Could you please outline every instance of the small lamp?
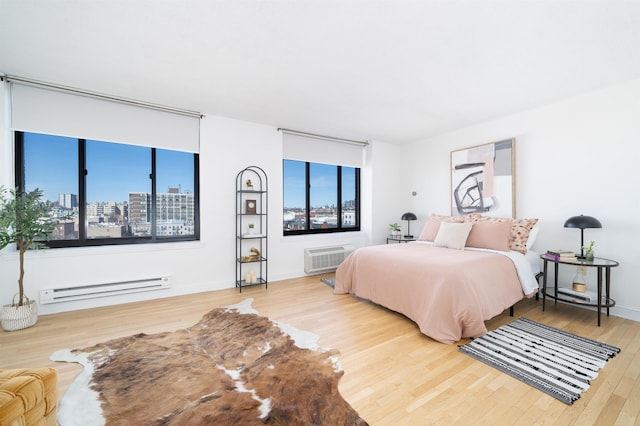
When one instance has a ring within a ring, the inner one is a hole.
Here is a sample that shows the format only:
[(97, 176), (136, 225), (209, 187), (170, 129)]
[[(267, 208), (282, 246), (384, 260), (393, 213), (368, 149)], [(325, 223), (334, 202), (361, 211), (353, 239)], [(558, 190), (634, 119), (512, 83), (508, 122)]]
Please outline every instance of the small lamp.
[(413, 235), (410, 234), (410, 221), (415, 220), (417, 220), (417, 216), (413, 213), (409, 212), (402, 214), (401, 220), (406, 220), (407, 222), (407, 235), (404, 235), (405, 238), (413, 238)]
[(593, 217), (589, 216), (579, 215), (581, 216), (574, 216), (566, 220), (564, 224), (564, 228), (579, 228), (581, 231), (581, 235), (580, 254), (577, 258), (583, 259), (585, 258), (584, 253), (584, 229), (589, 228), (602, 228), (600, 221)]

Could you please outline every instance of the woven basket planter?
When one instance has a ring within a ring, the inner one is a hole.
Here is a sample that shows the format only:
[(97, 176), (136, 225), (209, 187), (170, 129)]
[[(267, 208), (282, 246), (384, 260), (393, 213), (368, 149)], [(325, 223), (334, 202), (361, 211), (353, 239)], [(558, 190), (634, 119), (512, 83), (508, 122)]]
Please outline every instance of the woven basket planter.
[(35, 325), (38, 319), (37, 305), (35, 301), (27, 299), (26, 300), (21, 307), (16, 304), (4, 305), (0, 311), (0, 322), (4, 330), (9, 331), (21, 330)]

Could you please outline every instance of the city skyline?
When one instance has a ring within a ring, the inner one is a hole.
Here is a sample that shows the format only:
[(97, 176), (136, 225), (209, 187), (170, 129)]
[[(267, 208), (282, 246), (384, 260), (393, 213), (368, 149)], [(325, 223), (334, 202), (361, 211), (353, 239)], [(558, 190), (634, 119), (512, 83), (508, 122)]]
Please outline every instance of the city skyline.
[[(151, 192), (151, 148), (114, 143), (87, 140), (87, 203), (100, 202), (127, 202), (129, 192)], [(24, 150), (26, 169), (25, 175), (26, 190), (41, 189), (46, 200), (57, 202), (60, 194), (78, 194), (78, 169), (77, 138), (72, 138), (32, 133), (24, 133)], [(159, 193), (168, 192), (168, 188), (181, 188), (181, 193), (193, 192), (193, 153), (156, 149), (156, 189)], [(56, 172), (63, 169), (64, 173)]]

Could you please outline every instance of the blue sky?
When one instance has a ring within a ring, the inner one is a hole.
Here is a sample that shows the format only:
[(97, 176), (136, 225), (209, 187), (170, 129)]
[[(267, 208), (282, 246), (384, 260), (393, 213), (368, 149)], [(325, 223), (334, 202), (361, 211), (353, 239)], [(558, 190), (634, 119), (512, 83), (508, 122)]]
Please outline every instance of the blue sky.
[[(151, 170), (151, 148), (103, 142), (87, 141), (87, 197), (89, 203), (111, 201), (121, 202), (128, 200), (128, 192), (151, 192), (151, 181), (149, 177)], [(25, 133), (25, 149), (26, 179), (27, 191), (37, 187), (43, 190), (45, 200), (58, 201), (58, 194), (65, 193), (78, 194), (78, 165), (77, 140), (71, 138)], [(157, 192), (166, 192), (169, 187), (181, 187), (183, 192), (193, 191), (193, 154), (156, 149), (157, 183)]]
[[(119, 202), (128, 201), (128, 192), (151, 192), (151, 149), (146, 147), (91, 141), (87, 141), (87, 198), (88, 203), (114, 201)], [(43, 190), (45, 200), (58, 201), (58, 194), (69, 193), (78, 195), (78, 163), (77, 140), (73, 138), (24, 133), (27, 191), (37, 187)], [(167, 192), (169, 187), (181, 187), (183, 192), (193, 191), (193, 155), (189, 153), (156, 149), (157, 192)], [(336, 204), (336, 186), (335, 165), (312, 163), (311, 174), (311, 207), (317, 207)], [(304, 207), (305, 162), (287, 161), (284, 173), (284, 207)], [(343, 200), (347, 201), (355, 198), (354, 180), (355, 176), (355, 169), (348, 167), (343, 167), (343, 190)]]
[[(316, 163), (313, 163), (310, 171), (311, 207), (319, 207), (327, 205), (335, 205), (337, 198), (337, 187), (336, 166)], [(284, 207), (296, 207), (301, 208), (305, 206), (305, 163), (300, 161), (292, 161), (288, 160), (284, 162)], [(355, 198), (355, 188), (353, 183), (355, 178), (355, 168), (343, 167), (343, 185), (342, 194), (344, 202)], [(351, 185), (345, 185), (346, 181)]]

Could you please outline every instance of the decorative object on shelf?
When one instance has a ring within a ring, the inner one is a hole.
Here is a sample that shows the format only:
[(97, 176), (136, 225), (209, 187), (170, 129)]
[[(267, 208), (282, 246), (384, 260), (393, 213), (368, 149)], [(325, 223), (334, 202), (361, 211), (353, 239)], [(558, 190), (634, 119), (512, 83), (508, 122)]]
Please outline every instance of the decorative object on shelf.
[(580, 254), (578, 257), (580, 259), (585, 259), (584, 234), (584, 229), (591, 228), (602, 228), (602, 225), (599, 220), (590, 216), (581, 215), (577, 216), (574, 216), (566, 220), (564, 224), (564, 228), (576, 228), (580, 229), (581, 233), (581, 241), (580, 245), (581, 249)]
[(573, 279), (572, 286), (573, 290), (579, 292), (586, 292), (586, 271), (584, 267), (578, 266), (575, 275)]
[(250, 270), (249, 270), (245, 276), (245, 282), (248, 284), (256, 284), (258, 281), (256, 274), (256, 272), (252, 269)]
[(248, 226), (248, 235), (253, 235), (254, 233), (255, 228), (255, 224), (253, 223), (249, 223)]
[(247, 191), (248, 190), (252, 190), (254, 189), (253, 184), (251, 180), (252, 179), (247, 179), (246, 184)]
[(583, 246), (582, 249), (586, 251), (585, 254), (585, 260), (588, 261), (593, 261), (594, 259), (594, 249), (595, 241), (592, 240), (588, 246)]
[(406, 220), (407, 222), (407, 234), (403, 236), (406, 238), (413, 238), (413, 235), (411, 235), (410, 230), (410, 221), (415, 220), (417, 220), (416, 214), (409, 212), (402, 214), (401, 220)]
[(254, 254), (242, 256), (241, 260), (244, 262), (248, 262), (255, 261), (259, 260), (260, 256), (260, 252), (257, 248), (253, 247), (249, 251)]
[(257, 210), (257, 207), (256, 200), (252, 199), (247, 199), (245, 203), (246, 207), (245, 212), (248, 214), (255, 214)]
[(559, 295), (566, 296), (574, 300), (583, 302), (588, 303), (593, 303), (597, 301), (597, 293), (593, 291), (587, 291), (585, 286), (584, 290), (577, 290), (573, 287), (559, 287), (558, 290)]
[(547, 250), (546, 256), (555, 260), (570, 262), (574, 262), (577, 261), (577, 256), (573, 251), (563, 250)]
[(391, 236), (399, 236), (401, 233), (401, 229), (400, 225), (396, 223), (393, 223), (389, 225), (390, 233)]
[[(11, 304), (4, 305), (0, 311), (0, 319), (3, 328), (8, 331), (13, 331), (31, 327), (36, 323), (38, 318), (36, 301), (28, 299), (24, 292), (24, 262), (25, 254), (28, 249), (37, 249), (47, 247), (37, 240), (46, 239), (58, 223), (50, 218), (51, 206), (49, 202), (41, 200), (43, 193), (39, 188), (29, 192), (20, 192), (18, 188), (8, 191), (0, 185), (0, 251), (10, 244), (15, 243), (19, 254), (19, 266), (18, 293), (14, 297)], [(11, 194), (11, 199), (7, 198), (7, 193)]]

